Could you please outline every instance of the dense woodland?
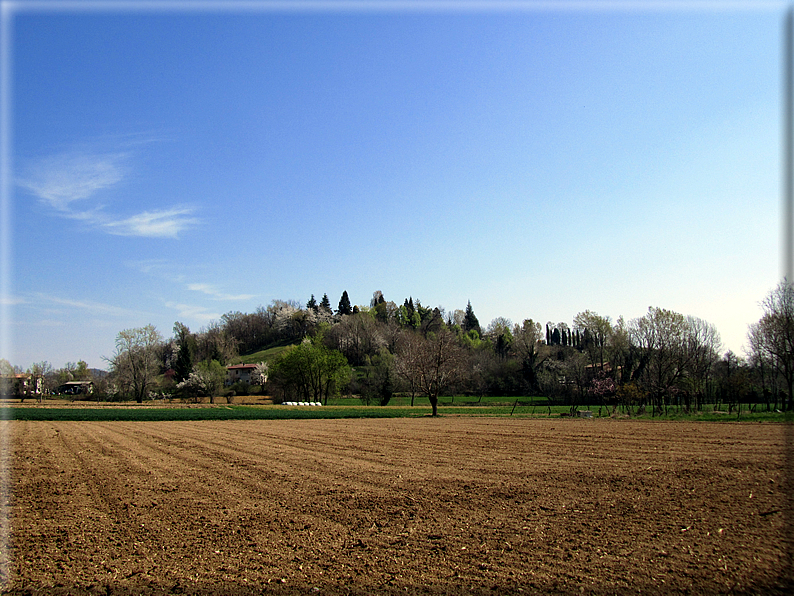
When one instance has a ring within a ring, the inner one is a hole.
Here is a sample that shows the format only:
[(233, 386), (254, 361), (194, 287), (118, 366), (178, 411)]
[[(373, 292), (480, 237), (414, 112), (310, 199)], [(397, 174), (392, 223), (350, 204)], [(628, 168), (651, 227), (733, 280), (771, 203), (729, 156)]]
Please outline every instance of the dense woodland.
[[(729, 409), (743, 403), (767, 409), (791, 409), (794, 378), (794, 288), (784, 280), (763, 300), (764, 316), (748, 330), (749, 357), (723, 352), (718, 331), (707, 321), (661, 308), (650, 308), (644, 316), (626, 322), (586, 310), (575, 315), (570, 322), (538, 322), (528, 318), (517, 324), (500, 317), (482, 327), (470, 302), (465, 309), (452, 311), (426, 306), (411, 296), (398, 304), (375, 291), (368, 305), (353, 306), (346, 291), (334, 309), (326, 294), (318, 301), (313, 294), (306, 303), (276, 300), (252, 313), (230, 312), (195, 333), (178, 321), (169, 340), (151, 326), (119, 332), (108, 376), (87, 369), (83, 361), (55, 371), (44, 361), (28, 371), (43, 377), (50, 392), (67, 380), (94, 379), (97, 397), (143, 401), (157, 396), (194, 397), (266, 392), (281, 400), (324, 401), (338, 395), (358, 396), (365, 403), (387, 404), (396, 393), (429, 399), (435, 414), (439, 395), (486, 396), (545, 396), (550, 403), (621, 408), (630, 412), (660, 412), (672, 406), (697, 412), (707, 404)], [(262, 386), (224, 387), (227, 366), (268, 349), (257, 368)]]

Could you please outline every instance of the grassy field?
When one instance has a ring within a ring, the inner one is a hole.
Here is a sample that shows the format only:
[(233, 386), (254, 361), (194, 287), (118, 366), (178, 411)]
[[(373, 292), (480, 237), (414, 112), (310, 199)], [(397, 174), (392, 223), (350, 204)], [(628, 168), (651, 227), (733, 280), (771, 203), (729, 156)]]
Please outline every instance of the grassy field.
[(233, 361), (234, 364), (257, 364), (261, 362), (271, 362), (275, 357), (286, 349), (290, 344), (275, 346), (249, 354), (241, 356)]
[(247, 420), (376, 418), (422, 416), (430, 407), (422, 409), (388, 408), (360, 406), (356, 407), (344, 406), (315, 407), (267, 406), (244, 406), (224, 405), (198, 408), (151, 407), (125, 407), (121, 408), (107, 407), (52, 407), (42, 408), (20, 407), (8, 407), (0, 408), (0, 418), (8, 420), (91, 421), (181, 421), (206, 420)]
[[(486, 406), (513, 406), (518, 398), (520, 405), (547, 404), (547, 397), (527, 397), (487, 396), (480, 397), (468, 396), (440, 396), (439, 401), (439, 406), (475, 406), (479, 407)], [(356, 397), (338, 397), (330, 400), (328, 405), (361, 405), (361, 400)], [(411, 397), (406, 395), (400, 395), (392, 398), (389, 402), (388, 406), (411, 406)], [(422, 406), (429, 403), (426, 396), (417, 395), (414, 400), (414, 405)]]
[[(414, 407), (410, 407), (410, 398), (399, 398), (386, 406), (362, 405), (358, 399), (335, 399), (327, 406), (244, 405), (211, 405), (189, 406), (184, 405), (116, 404), (68, 406), (62, 405), (28, 405), (24, 406), (6, 405), (0, 407), (0, 419), (9, 420), (69, 421), (182, 421), (205, 420), (347, 419), (354, 418), (401, 418), (430, 416), (431, 409), (425, 398), (416, 398)], [(539, 403), (532, 403), (533, 399), (511, 401), (507, 398), (487, 398), (478, 405), (460, 399), (444, 398), (439, 405), (439, 416), (550, 418), (573, 418), (586, 421), (575, 414), (571, 417), (571, 408), (567, 406), (550, 406)], [(620, 419), (659, 420), (769, 422), (786, 422), (794, 420), (792, 413), (756, 411), (751, 413), (746, 407), (732, 412), (714, 411), (712, 406), (699, 413), (686, 414), (675, 409), (669, 409), (666, 415), (654, 415), (650, 413), (629, 415), (619, 410), (614, 416)], [(593, 418), (605, 418), (614, 415), (611, 408), (590, 407)]]

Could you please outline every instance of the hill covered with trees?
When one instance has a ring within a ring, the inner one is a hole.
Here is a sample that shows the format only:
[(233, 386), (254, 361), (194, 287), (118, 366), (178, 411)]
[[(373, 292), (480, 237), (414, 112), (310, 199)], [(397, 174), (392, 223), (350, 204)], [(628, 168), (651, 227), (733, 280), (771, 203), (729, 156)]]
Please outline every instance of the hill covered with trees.
[[(96, 376), (98, 394), (142, 401), (154, 395), (218, 394), (222, 390), (225, 367), (253, 354), (264, 354), (256, 374), (269, 392), (284, 400), (322, 401), (339, 394), (355, 395), (367, 403), (387, 404), (396, 392), (429, 399), (435, 413), (440, 395), (544, 396), (554, 403), (622, 406), (630, 411), (661, 411), (673, 405), (695, 412), (705, 404), (755, 403), (770, 408), (790, 408), (794, 375), (794, 289), (784, 280), (764, 301), (765, 316), (749, 330), (750, 355), (746, 360), (731, 352), (723, 353), (718, 330), (705, 320), (652, 306), (644, 316), (628, 321), (584, 310), (567, 322), (512, 321), (499, 317), (482, 327), (470, 302), (463, 309), (450, 311), (426, 305), (411, 296), (398, 303), (375, 291), (368, 305), (353, 305), (345, 291), (334, 310), (326, 293), (319, 301), (312, 295), (306, 303), (278, 300), (251, 313), (230, 312), (194, 333), (182, 322), (175, 323), (172, 338), (166, 339), (152, 327), (120, 331), (109, 377)], [(50, 378), (49, 387), (70, 378), (91, 378), (84, 366), (55, 372), (44, 362), (34, 372)]]

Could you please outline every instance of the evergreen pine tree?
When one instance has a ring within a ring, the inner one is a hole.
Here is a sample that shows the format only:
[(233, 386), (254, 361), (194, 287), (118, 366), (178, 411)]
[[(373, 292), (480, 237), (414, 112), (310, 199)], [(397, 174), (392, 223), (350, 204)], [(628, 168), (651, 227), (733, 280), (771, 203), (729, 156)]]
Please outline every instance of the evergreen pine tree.
[(339, 302), (338, 307), (337, 314), (341, 316), (344, 315), (348, 315), (353, 313), (353, 310), (351, 306), (347, 291), (345, 290), (342, 295)]
[(378, 303), (374, 309), (376, 319), (384, 323), (388, 321), (389, 315), (385, 300)]
[(464, 329), (467, 333), (472, 330), (476, 330), (480, 336), (482, 335), (479, 323), (471, 305), (470, 301), (468, 301), (464, 317)]
[(314, 294), (312, 294), (310, 300), (306, 303), (306, 308), (312, 310), (316, 313), (317, 312), (319, 308), (315, 298)]
[(328, 298), (327, 293), (325, 293), (322, 299), (320, 304), (320, 308), (321, 308), (328, 312), (332, 312), (329, 299)]

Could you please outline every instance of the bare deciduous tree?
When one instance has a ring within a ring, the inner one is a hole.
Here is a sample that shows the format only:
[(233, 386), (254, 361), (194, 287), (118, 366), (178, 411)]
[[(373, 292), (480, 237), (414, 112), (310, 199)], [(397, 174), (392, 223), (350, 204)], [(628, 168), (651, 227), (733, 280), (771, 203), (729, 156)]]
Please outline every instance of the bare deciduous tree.
[(403, 330), (398, 337), (396, 348), (396, 356), (394, 364), (397, 375), (404, 380), (408, 387), (411, 397), (411, 406), (413, 406), (416, 394), (419, 390), (419, 361), (422, 356), (421, 348), (424, 338), (420, 335), (412, 330)]
[(110, 363), (116, 382), (122, 389), (126, 393), (135, 399), (138, 403), (142, 403), (154, 385), (157, 376), (159, 372), (159, 357), (160, 347), (163, 340), (161, 335), (152, 324), (143, 327), (124, 330), (119, 333), (116, 339), (116, 351)]
[(197, 337), (197, 346), (196, 361), (203, 361), (217, 360), (224, 365), (228, 364), (232, 359), (238, 355), (238, 340), (230, 334), (222, 324), (216, 321), (210, 321), (206, 327), (201, 329)]
[(348, 315), (341, 318), (340, 322), (329, 329), (325, 336), (326, 344), (330, 347), (340, 351), (353, 366), (361, 366), (364, 362), (365, 356), (373, 357), (382, 348), (387, 345), (383, 332), (387, 327), (378, 323), (370, 313), (361, 312), (356, 314)]
[(684, 348), (688, 356), (688, 383), (692, 394), (685, 397), (687, 409), (691, 406), (690, 400), (694, 395), (695, 401), (695, 408), (699, 409), (705, 399), (706, 387), (714, 367), (718, 360), (722, 345), (720, 337), (714, 325), (696, 317), (687, 316), (688, 331)]
[(597, 363), (602, 371), (604, 367), (604, 358), (606, 347), (612, 334), (612, 328), (611, 319), (607, 316), (602, 316), (589, 310), (586, 310), (577, 314), (574, 318), (574, 327), (584, 338), (584, 347), (588, 352), (590, 356), (590, 363), (594, 365)]
[(521, 326), (515, 325), (513, 331), (513, 340), (511, 348), (521, 362), (523, 379), (526, 386), (526, 391), (530, 394), (538, 388), (538, 375), (539, 369), (544, 359), (541, 355), (542, 350), (547, 350), (543, 342), (544, 333), (541, 324), (535, 322), (531, 319), (525, 319)]
[(794, 409), (794, 285), (787, 280), (783, 280), (762, 302), (764, 313), (760, 321), (750, 327), (749, 340), (753, 358), (766, 362), (778, 372), (785, 381), (788, 391), (787, 404), (786, 408), (790, 410)]
[(430, 333), (425, 337), (417, 336), (399, 347), (396, 360), (397, 371), (422, 393), (428, 396), (432, 409), (432, 415), (437, 416), (439, 395), (462, 376), (464, 369), (467, 353), (459, 343), (455, 334), (444, 327), (435, 333)]
[(631, 342), (641, 351), (644, 362), (642, 369), (643, 383), (650, 393), (655, 405), (660, 407), (669, 396), (672, 388), (685, 373), (688, 355), (685, 348), (688, 331), (686, 318), (680, 313), (660, 308), (650, 307), (645, 316), (632, 320), (630, 327)]

